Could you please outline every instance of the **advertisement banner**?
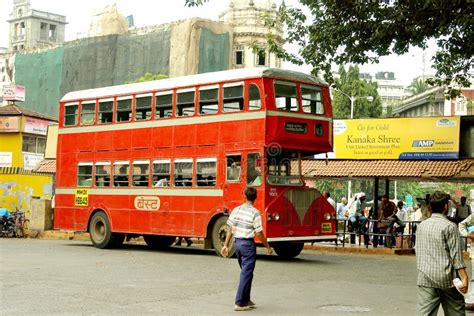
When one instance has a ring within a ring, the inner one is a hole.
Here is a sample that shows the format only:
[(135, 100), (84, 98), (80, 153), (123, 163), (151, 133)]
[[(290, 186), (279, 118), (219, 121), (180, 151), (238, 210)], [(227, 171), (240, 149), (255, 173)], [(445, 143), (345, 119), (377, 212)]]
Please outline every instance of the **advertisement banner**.
[(0, 167), (12, 167), (12, 156), (13, 158), (12, 152), (0, 152)]
[(33, 170), (43, 159), (44, 161), (44, 157), (43, 155), (25, 154), (23, 155), (24, 159), (24, 169), (27, 170)]
[(15, 101), (21, 101), (21, 102), (25, 101), (26, 90), (24, 86), (12, 84), (8, 84), (10, 85), (4, 85), (3, 90), (3, 98), (4, 100)]
[(364, 119), (350, 120), (334, 120), (335, 159), (404, 159), (408, 160), (429, 159), (458, 159), (459, 153), (460, 117), (421, 117), (417, 118)]
[(19, 132), (19, 117), (0, 117), (0, 131), (5, 132)]
[(27, 117), (25, 117), (24, 133), (28, 133), (40, 135), (47, 135), (47, 131), (49, 123), (49, 122), (44, 120)]

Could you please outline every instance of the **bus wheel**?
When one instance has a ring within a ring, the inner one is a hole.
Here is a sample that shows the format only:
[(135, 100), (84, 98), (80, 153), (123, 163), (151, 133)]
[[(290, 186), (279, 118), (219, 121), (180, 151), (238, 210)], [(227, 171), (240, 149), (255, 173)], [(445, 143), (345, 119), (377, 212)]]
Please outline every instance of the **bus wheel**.
[(157, 249), (165, 249), (169, 247), (175, 242), (176, 238), (175, 236), (170, 236), (150, 235), (143, 235), (143, 237), (147, 245), (152, 248)]
[(115, 238), (115, 234), (111, 234), (110, 224), (106, 214), (101, 211), (94, 214), (91, 219), (89, 227), (90, 238), (94, 246), (101, 249), (107, 248), (114, 245)]
[[(223, 217), (218, 218), (214, 224), (212, 232), (212, 241), (215, 251), (218, 256), (222, 256), (220, 252), (224, 245), (225, 240), (227, 235), (227, 228), (229, 227), (226, 222), (227, 222), (227, 217), (223, 216)], [(229, 253), (228, 257), (233, 257), (235, 254), (235, 246), (233, 238), (229, 245)]]
[(299, 255), (304, 247), (304, 243), (288, 243), (280, 242), (278, 243), (272, 243), (271, 247), (272, 246), (279, 257), (285, 259), (290, 259), (295, 257)]

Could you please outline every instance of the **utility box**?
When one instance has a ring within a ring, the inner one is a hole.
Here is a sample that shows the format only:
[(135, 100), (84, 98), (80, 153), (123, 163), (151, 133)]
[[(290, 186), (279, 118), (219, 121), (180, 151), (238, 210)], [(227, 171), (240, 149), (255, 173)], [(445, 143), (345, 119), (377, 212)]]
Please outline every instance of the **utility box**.
[(43, 199), (39, 199), (33, 198), (31, 204), (32, 208), (28, 218), (30, 221), (29, 230), (41, 232), (47, 230), (53, 229), (53, 222), (52, 215), (51, 200)]

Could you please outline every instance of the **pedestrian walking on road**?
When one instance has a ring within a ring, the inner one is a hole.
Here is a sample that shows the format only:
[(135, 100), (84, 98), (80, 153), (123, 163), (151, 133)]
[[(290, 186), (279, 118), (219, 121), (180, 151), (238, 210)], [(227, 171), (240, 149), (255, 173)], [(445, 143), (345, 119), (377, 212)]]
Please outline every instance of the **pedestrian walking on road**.
[(255, 307), (255, 303), (251, 301), (250, 296), (254, 269), (256, 262), (256, 246), (254, 240), (255, 234), (265, 246), (269, 256), (273, 252), (262, 230), (262, 225), (261, 214), (253, 205), (257, 197), (257, 192), (255, 188), (251, 187), (246, 187), (245, 192), (246, 202), (234, 209), (231, 213), (227, 222), (229, 226), (223, 248), (221, 251), (222, 256), (228, 257), (228, 247), (233, 235), (235, 239), (236, 253), (241, 270), (239, 284), (236, 296), (234, 310), (237, 311), (245, 311)]
[[(431, 195), (429, 204), (432, 212), (432, 216), (421, 223), (418, 228), (416, 249), (418, 276), (417, 282), (418, 288), (418, 296), (417, 315), (437, 315), (440, 303), (442, 305), (445, 315), (465, 315), (465, 304), (463, 295), (459, 292), (468, 293), (468, 277), (465, 269), (466, 267), (463, 258), (459, 234), (457, 225), (448, 220), (446, 216), (448, 212), (448, 194), (437, 191)], [(462, 284), (458, 287), (459, 291), (454, 286), (452, 281), (456, 278), (460, 278)]]

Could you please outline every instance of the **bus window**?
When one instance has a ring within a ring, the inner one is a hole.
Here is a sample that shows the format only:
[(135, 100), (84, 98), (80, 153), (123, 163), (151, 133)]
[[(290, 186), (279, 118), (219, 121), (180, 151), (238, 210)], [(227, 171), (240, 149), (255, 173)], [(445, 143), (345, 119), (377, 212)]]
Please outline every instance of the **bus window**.
[(193, 116), (195, 112), (195, 103), (194, 105), (195, 92), (193, 88), (191, 92), (188, 88), (187, 92), (186, 90), (178, 90), (177, 95), (177, 116)]
[(168, 118), (172, 117), (172, 97), (173, 95), (171, 91), (167, 91), (165, 92), (161, 92), (156, 94), (155, 118), (158, 119), (164, 118)]
[(227, 156), (226, 178), (227, 183), (228, 182), (236, 182), (240, 181), (241, 167), (241, 155), (234, 155), (230, 156)]
[(153, 162), (153, 186), (156, 187), (169, 187), (170, 185), (170, 160), (156, 160), (154, 161)]
[(231, 83), (223, 85), (223, 112), (233, 112), (242, 111), (244, 103), (243, 88), (243, 83)]
[(151, 119), (152, 111), (152, 97), (151, 95), (143, 96), (145, 95), (141, 96), (137, 96), (136, 98), (135, 113), (135, 119), (136, 121), (143, 120), (147, 120)]
[(98, 123), (101, 124), (111, 123), (113, 118), (113, 100), (111, 99), (109, 100), (101, 100), (100, 99), (99, 104)]
[(297, 89), (296, 84), (291, 82), (275, 81), (274, 85), (275, 95), (276, 108), (280, 110), (289, 111), (298, 111)]
[(197, 172), (196, 174), (197, 182), (197, 186), (204, 187), (213, 187), (216, 185), (216, 181), (217, 159), (215, 158), (199, 158), (196, 162), (196, 168)]
[(95, 105), (96, 107), (95, 101), (92, 103), (88, 102), (86, 103), (82, 103), (81, 106), (81, 120), (80, 124), (83, 125), (93, 125), (95, 121)]
[(97, 187), (109, 187), (110, 183), (110, 170), (111, 172), (110, 162), (97, 162), (95, 165), (95, 184), (93, 184)]
[(306, 86), (301, 86), (302, 102), (302, 108), (305, 113), (320, 114), (324, 114), (324, 108), (322, 102), (321, 96), (321, 92), (320, 88), (316, 87)]
[(91, 187), (92, 181), (92, 169), (93, 165), (92, 162), (82, 162), (78, 164), (77, 185), (79, 187)]
[(261, 98), (259, 90), (256, 84), (250, 84), (248, 88), (248, 94), (249, 102), (248, 106), (249, 110), (260, 110), (261, 108)]
[(191, 187), (192, 185), (193, 167), (193, 160), (191, 159), (176, 159), (174, 162), (174, 186), (177, 187)]
[(114, 174), (113, 178), (114, 182), (114, 187), (128, 186), (129, 184), (129, 162), (127, 161), (118, 161), (114, 163)]
[(126, 99), (122, 99), (117, 101), (117, 122), (127, 122), (131, 120), (132, 106), (132, 101), (131, 97)]
[(148, 186), (149, 174), (149, 161), (134, 161), (133, 164), (133, 186), (140, 187), (146, 187)]
[(75, 104), (66, 104), (65, 106), (64, 119), (64, 126), (73, 126), (77, 125), (78, 121), (78, 105), (77, 103)]
[(260, 163), (261, 163), (260, 155), (257, 153), (252, 153), (247, 155), (247, 184), (250, 186), (260, 186), (262, 183), (262, 172)]
[(302, 185), (300, 165), (300, 159), (298, 153), (293, 151), (287, 151), (283, 150), (276, 154), (271, 152), (270, 147), (267, 152), (267, 168), (266, 179), (267, 183), (275, 185)]
[(212, 86), (204, 86), (199, 89), (199, 114), (203, 115), (210, 114), (216, 114), (218, 111), (218, 85)]

